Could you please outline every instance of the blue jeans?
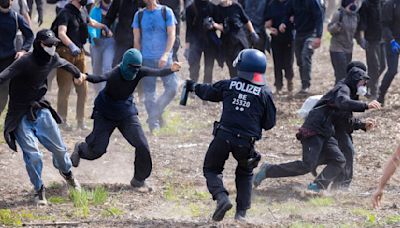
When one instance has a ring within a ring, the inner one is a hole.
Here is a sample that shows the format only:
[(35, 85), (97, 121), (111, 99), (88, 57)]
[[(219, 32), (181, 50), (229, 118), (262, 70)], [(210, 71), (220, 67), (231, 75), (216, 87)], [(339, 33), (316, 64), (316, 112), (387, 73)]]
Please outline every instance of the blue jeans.
[[(174, 73), (164, 77), (161, 77), (164, 87), (164, 91), (162, 95), (157, 98), (156, 95), (156, 87), (157, 77), (146, 77), (142, 79), (142, 83), (145, 99), (145, 107), (148, 114), (148, 118), (147, 122), (149, 125), (150, 129), (154, 129), (155, 127), (159, 127), (159, 121), (166, 107), (173, 99), (177, 93), (178, 83), (177, 77), (175, 73)], [(158, 68), (159, 59), (143, 59), (143, 66), (154, 68)], [(171, 58), (169, 59), (166, 67), (170, 67), (172, 62)]]
[(71, 168), (71, 162), (67, 152), (67, 149), (61, 137), (59, 129), (49, 110), (47, 109), (42, 109), (37, 112), (37, 121), (32, 121), (28, 120), (26, 114), (22, 119), (15, 131), (14, 131), (16, 139), (23, 152), (23, 157), (30, 180), (34, 187), (35, 191), (39, 190), (43, 184), (41, 177), (43, 164), (42, 159), (43, 155), (38, 146), (38, 141), (48, 150), (53, 153), (53, 166), (61, 171), (61, 172), (66, 173), (70, 172)]
[[(100, 39), (96, 39), (96, 43), (91, 45), (91, 53), (93, 72), (94, 75), (101, 75), (111, 70), (112, 68), (112, 64), (114, 57), (115, 42), (113, 38), (102, 38)], [(105, 82), (100, 83), (94, 84), (94, 87), (97, 94), (105, 87)]]

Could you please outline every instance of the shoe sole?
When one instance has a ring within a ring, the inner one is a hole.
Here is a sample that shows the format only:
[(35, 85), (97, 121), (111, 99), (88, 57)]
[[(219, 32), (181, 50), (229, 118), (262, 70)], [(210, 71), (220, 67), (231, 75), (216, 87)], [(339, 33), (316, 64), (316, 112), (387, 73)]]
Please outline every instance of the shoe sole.
[(213, 220), (218, 222), (223, 220), (224, 217), (227, 211), (228, 211), (233, 207), (232, 203), (228, 202), (227, 202), (224, 204), (219, 208), (217, 208), (212, 217)]
[(73, 166), (74, 167), (78, 167), (80, 163), (80, 156), (78, 150), (80, 149), (78, 148), (79, 144), (76, 144), (74, 148), (74, 151), (71, 156), (70, 159)]
[(260, 168), (259, 172), (255, 175), (253, 179), (253, 183), (254, 187), (258, 187), (261, 183), (262, 181), (266, 179), (266, 177), (264, 177), (259, 181), (256, 180), (259, 178), (256, 178), (260, 175), (263, 175), (260, 173), (264, 172), (264, 173), (266, 172), (266, 168), (263, 168), (268, 166), (269, 165), (265, 163), (260, 167)]

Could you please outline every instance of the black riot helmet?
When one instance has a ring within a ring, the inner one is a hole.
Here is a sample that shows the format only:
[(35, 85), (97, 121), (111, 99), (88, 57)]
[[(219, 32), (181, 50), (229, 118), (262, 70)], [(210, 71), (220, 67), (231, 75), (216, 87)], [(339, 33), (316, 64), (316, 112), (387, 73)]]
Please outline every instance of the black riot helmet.
[(266, 77), (265, 73), (267, 65), (267, 60), (265, 54), (260, 51), (256, 49), (243, 49), (238, 55), (232, 65), (237, 69), (239, 78), (242, 78), (254, 84), (259, 85), (266, 85)]

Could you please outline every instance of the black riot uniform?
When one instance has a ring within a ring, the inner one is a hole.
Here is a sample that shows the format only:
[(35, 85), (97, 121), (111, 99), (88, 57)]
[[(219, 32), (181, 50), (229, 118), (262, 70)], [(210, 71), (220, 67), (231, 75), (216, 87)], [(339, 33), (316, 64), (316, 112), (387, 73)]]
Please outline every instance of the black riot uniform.
[(186, 41), (189, 45), (189, 49), (187, 51), (187, 56), (189, 65), (190, 77), (193, 80), (197, 82), (199, 78), (200, 62), (202, 53), (204, 53), (204, 83), (212, 83), (214, 62), (221, 48), (221, 42), (213, 28), (210, 28), (212, 21), (215, 16), (216, 6), (208, 1), (202, 0), (196, 0), (186, 8), (186, 22), (187, 26), (186, 35)]
[[(228, 158), (231, 151), (238, 164), (236, 170), (237, 206), (236, 219), (240, 219), (245, 217), (246, 210), (250, 208), (251, 200), (251, 183), (253, 175), (253, 170), (257, 165), (261, 155), (254, 150), (254, 143), (261, 138), (262, 129), (268, 130), (275, 126), (276, 111), (271, 92), (265, 84), (265, 78), (264, 74), (266, 65), (266, 56), (261, 52), (254, 49), (245, 49), (239, 54), (239, 64), (246, 65), (252, 64), (259, 60), (257, 58), (263, 59), (264, 65), (258, 73), (250, 67), (241, 72), (241, 66), (237, 66), (239, 76), (228, 80), (223, 80), (213, 84), (198, 84), (194, 86), (194, 91), (197, 96), (204, 100), (215, 102), (223, 102), (223, 106), (222, 115), (220, 121), (215, 123), (213, 134), (215, 136), (209, 147), (204, 162), (203, 171), (207, 182), (207, 186), (214, 200), (217, 200), (217, 208), (213, 216), (214, 220), (219, 221), (223, 219), (225, 212), (232, 207), (228, 197), (228, 192), (223, 185), (222, 174), (225, 162)], [(252, 78), (252, 80), (246, 79), (246, 74)], [(252, 58), (255, 52), (256, 58)], [(244, 57), (240, 60), (241, 54)]]
[(318, 165), (323, 164), (328, 164), (324, 169), (309, 186), (309, 189), (317, 191), (328, 188), (329, 184), (333, 182), (342, 172), (346, 163), (345, 157), (339, 147), (337, 139), (333, 137), (334, 131), (333, 117), (338, 113), (364, 112), (368, 109), (368, 105), (355, 99), (355, 94), (357, 90), (357, 83), (361, 80), (368, 80), (369, 78), (365, 70), (365, 65), (361, 68), (357, 66), (351, 67), (349, 69), (347, 78), (342, 83), (338, 84), (331, 90), (321, 98), (306, 118), (304, 123), (297, 134), (296, 137), (301, 141), (303, 150), (303, 159), (287, 163), (275, 165), (264, 163), (259, 172), (256, 176), (254, 182), (257, 187), (264, 178), (271, 178), (288, 177), (302, 175), (315, 170)]

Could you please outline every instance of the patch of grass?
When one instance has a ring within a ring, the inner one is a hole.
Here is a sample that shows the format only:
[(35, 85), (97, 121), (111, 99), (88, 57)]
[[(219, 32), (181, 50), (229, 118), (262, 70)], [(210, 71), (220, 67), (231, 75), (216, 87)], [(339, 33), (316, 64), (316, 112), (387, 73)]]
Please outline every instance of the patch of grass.
[(45, 188), (48, 190), (58, 190), (63, 188), (64, 187), (62, 183), (56, 182), (52, 182)]
[(332, 206), (335, 202), (335, 200), (333, 198), (329, 197), (317, 197), (309, 200), (308, 203), (313, 206), (322, 207)]
[(175, 201), (179, 198), (178, 197), (176, 193), (176, 189), (175, 186), (171, 183), (168, 183), (166, 186), (165, 190), (164, 191), (164, 198), (169, 201)]
[(65, 197), (57, 196), (51, 196), (48, 200), (50, 203), (55, 204), (63, 204), (67, 202), (67, 199), (63, 198)]
[(21, 218), (18, 214), (14, 212), (9, 209), (0, 209), (0, 224), (7, 226), (22, 226), (22, 222)]
[(319, 225), (318, 223), (318, 225), (310, 223), (302, 222), (297, 222), (293, 223), (288, 227), (293, 228), (322, 228), (326, 227), (323, 225)]
[(206, 200), (210, 199), (210, 194), (208, 192), (204, 191), (199, 191), (195, 190), (193, 195), (193, 199), (200, 200)]
[(126, 213), (123, 210), (116, 207), (110, 207), (108, 208), (103, 210), (102, 215), (109, 217), (113, 217), (120, 216)]
[(285, 203), (279, 203), (281, 204), (274, 203), (272, 206), (272, 207), (277, 209), (282, 213), (295, 215), (300, 214), (302, 210), (302, 206), (292, 202), (287, 202)]
[(400, 223), (400, 215), (390, 215), (386, 217), (385, 218), (385, 224), (391, 225), (398, 224)]
[(94, 191), (92, 193), (92, 201), (94, 205), (100, 205), (104, 204), (107, 200), (108, 198), (108, 194), (107, 190), (103, 187), (96, 187)]
[(78, 208), (77, 209), (75, 215), (78, 217), (82, 217), (86, 218), (88, 217), (90, 212), (89, 205), (89, 199), (88, 195), (89, 195), (87, 191), (83, 189), (80, 191), (74, 190), (76, 189), (71, 189), (70, 192), (70, 199), (72, 200), (74, 207)]
[(164, 120), (167, 122), (165, 127), (164, 127), (159, 130), (154, 132), (155, 135), (158, 136), (164, 136), (179, 135), (181, 129), (185, 126), (182, 116), (178, 113), (172, 113), (168, 111), (166, 111), (163, 116), (164, 116)]
[(352, 212), (352, 214), (364, 217), (365, 219), (364, 226), (373, 226), (377, 224), (377, 216), (373, 213), (368, 210), (360, 208), (358, 209), (354, 209)]
[(300, 118), (291, 118), (290, 120), (289, 118), (289, 122), (288, 120), (289, 125), (294, 126), (299, 126), (303, 124), (304, 120)]
[(200, 217), (202, 215), (202, 211), (199, 205), (195, 203), (190, 203), (189, 206), (191, 212), (191, 216), (194, 217)]

